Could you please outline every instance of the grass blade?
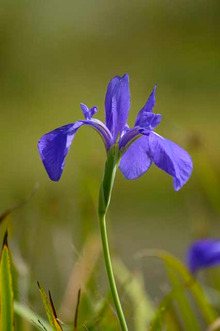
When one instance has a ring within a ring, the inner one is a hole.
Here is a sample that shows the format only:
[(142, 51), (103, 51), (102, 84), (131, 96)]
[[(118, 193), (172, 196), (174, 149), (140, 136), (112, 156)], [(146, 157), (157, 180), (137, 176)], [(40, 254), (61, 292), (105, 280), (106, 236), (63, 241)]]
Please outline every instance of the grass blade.
[(120, 259), (115, 258), (113, 261), (115, 273), (117, 279), (121, 285), (128, 296), (133, 305), (134, 323), (134, 330), (145, 331), (147, 328), (154, 315), (154, 309), (153, 304), (146, 294), (144, 288), (143, 279), (142, 281), (141, 275), (135, 275), (131, 273)]
[(39, 283), (38, 284), (39, 290), (42, 298), (45, 309), (48, 319), (53, 331), (61, 331), (63, 330), (57, 318), (56, 312), (54, 306), (50, 293), (49, 291), (49, 299), (45, 292), (43, 288), (41, 287)]
[(218, 315), (215, 310), (208, 301), (201, 286), (196, 280), (188, 271), (184, 265), (176, 258), (170, 254), (164, 251), (160, 250), (148, 250), (138, 254), (138, 258), (139, 257), (149, 256), (158, 258), (164, 261), (165, 264), (177, 272), (182, 279), (184, 288), (189, 289), (193, 295), (193, 296), (199, 307), (207, 324), (210, 325), (217, 319)]
[[(101, 248), (101, 242), (100, 238), (95, 235), (91, 235), (87, 240), (83, 248), (83, 251), (74, 265), (71, 272), (70, 277), (67, 284), (63, 300), (62, 299), (62, 304), (59, 310), (59, 314), (67, 321), (69, 322), (73, 320), (73, 313), (76, 309), (77, 303), (77, 294), (80, 287), (84, 293), (86, 290), (87, 284), (91, 278), (93, 274), (94, 268), (96, 267), (98, 260), (100, 256)], [(82, 308), (82, 301), (81, 306)]]
[(168, 266), (167, 269), (168, 275), (172, 286), (174, 291), (175, 291), (175, 300), (178, 304), (179, 309), (182, 320), (185, 327), (185, 330), (191, 330), (198, 331), (200, 330), (199, 326), (192, 309), (186, 296), (185, 290), (180, 281), (179, 278), (174, 270)]
[(7, 231), (6, 231), (3, 243), (3, 246), (1, 254), (0, 267), (0, 305), (1, 309), (0, 322), (0, 327), (1, 331), (10, 331), (14, 330), (14, 320), (13, 297), (13, 293), (12, 280), (10, 263), (10, 259), (8, 246), (7, 241)]
[(15, 301), (14, 304), (14, 311), (17, 315), (21, 317), (32, 325), (39, 329), (39, 330), (43, 330), (52, 331), (52, 329), (47, 321), (46, 321), (40, 316), (33, 312), (31, 309), (20, 303)]
[(161, 302), (158, 308), (150, 325), (149, 330), (150, 331), (157, 331), (162, 329), (162, 324), (164, 317), (166, 313), (170, 308), (172, 304), (173, 296), (173, 292), (170, 292), (169, 294), (165, 296), (163, 300)]
[(74, 331), (77, 331), (77, 327), (78, 317), (79, 309), (81, 294), (81, 289), (79, 289), (77, 299), (77, 303), (75, 312), (74, 323)]

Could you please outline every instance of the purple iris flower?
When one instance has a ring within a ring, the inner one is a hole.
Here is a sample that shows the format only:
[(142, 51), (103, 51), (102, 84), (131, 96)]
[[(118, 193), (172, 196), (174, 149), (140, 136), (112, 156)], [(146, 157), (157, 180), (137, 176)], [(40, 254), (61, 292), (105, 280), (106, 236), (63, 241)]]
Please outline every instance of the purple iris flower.
[(195, 242), (190, 248), (187, 254), (187, 261), (188, 267), (191, 273), (194, 274), (200, 269), (204, 268), (213, 267), (219, 265), (220, 265), (220, 240), (214, 239), (203, 239)]
[(46, 170), (51, 180), (58, 181), (62, 174), (65, 163), (65, 159), (77, 130), (84, 125), (90, 126), (100, 134), (108, 152), (113, 144), (118, 144), (120, 155), (119, 169), (127, 179), (136, 179), (145, 173), (149, 168), (153, 162), (156, 166), (163, 170), (173, 177), (174, 189), (178, 190), (186, 183), (190, 176), (193, 168), (192, 161), (188, 153), (183, 149), (171, 141), (159, 135), (153, 131), (161, 121), (161, 115), (152, 113), (155, 103), (155, 86), (147, 102), (138, 114), (133, 128), (130, 129), (127, 123), (130, 105), (129, 77), (126, 73), (123, 77), (117, 76), (112, 79), (109, 83), (105, 99), (105, 124), (98, 120), (92, 117), (97, 111), (97, 106), (90, 109), (85, 105), (81, 103), (81, 108), (84, 114), (85, 120), (80, 120), (74, 123), (68, 124), (50, 132), (41, 137), (38, 143), (38, 147), (40, 155)]

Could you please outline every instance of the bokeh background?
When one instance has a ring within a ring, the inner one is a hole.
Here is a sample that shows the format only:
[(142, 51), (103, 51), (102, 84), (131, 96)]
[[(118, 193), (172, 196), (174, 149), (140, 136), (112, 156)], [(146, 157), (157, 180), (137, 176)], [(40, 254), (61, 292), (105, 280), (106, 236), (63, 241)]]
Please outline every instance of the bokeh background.
[[(45, 287), (51, 289), (57, 302), (61, 300), (73, 266), (88, 238), (99, 231), (96, 208), (96, 203), (106, 155), (101, 139), (92, 129), (83, 128), (77, 133), (66, 161), (66, 167), (60, 182), (56, 183), (50, 181), (42, 165), (37, 148), (37, 142), (41, 135), (55, 128), (82, 118), (80, 101), (90, 106), (98, 106), (98, 118), (104, 120), (104, 101), (107, 84), (113, 76), (128, 73), (130, 77), (131, 101), (129, 124), (133, 124), (137, 114), (146, 101), (155, 83), (157, 87), (155, 112), (163, 114), (163, 121), (156, 131), (179, 144), (189, 151), (194, 162), (194, 171), (191, 179), (180, 192), (174, 192), (171, 178), (154, 166), (142, 177), (134, 181), (128, 181), (118, 172), (113, 193), (108, 225), (112, 250), (115, 254), (120, 256), (130, 270), (141, 270), (144, 275), (146, 290), (154, 301), (159, 297), (166, 282), (162, 264), (151, 259), (137, 260), (134, 256), (143, 249), (152, 248), (165, 249), (184, 261), (186, 249), (194, 239), (206, 236), (220, 237), (219, 213), (220, 165), (219, 129), (220, 83), (220, 4), (219, 0), (172, 1), (168, 0), (94, 1), (83, 0), (79, 1), (24, 1), (2, 0), (0, 11), (0, 179), (0, 213), (20, 202), (30, 195), (37, 182), (40, 186), (28, 203), (15, 210), (6, 221), (10, 232), (11, 248), (22, 277), (29, 280), (28, 286), (24, 280), (22, 299), (36, 306), (41, 306), (36, 287), (36, 281), (40, 280)], [(107, 286), (104, 270), (101, 266), (97, 271), (100, 282), (97, 295), (103, 295)]]

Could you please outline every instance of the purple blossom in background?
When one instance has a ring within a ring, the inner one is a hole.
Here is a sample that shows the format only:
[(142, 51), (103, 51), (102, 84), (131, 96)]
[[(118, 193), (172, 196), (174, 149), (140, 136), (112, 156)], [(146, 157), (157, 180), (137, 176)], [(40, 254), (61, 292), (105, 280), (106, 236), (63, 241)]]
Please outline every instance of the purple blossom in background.
[(195, 274), (199, 269), (217, 266), (218, 265), (220, 265), (220, 240), (214, 239), (204, 239), (196, 241), (190, 248), (187, 254), (187, 261), (188, 267), (191, 273)]
[(85, 119), (61, 127), (42, 136), (38, 143), (38, 147), (40, 155), (46, 170), (51, 180), (57, 181), (60, 179), (65, 163), (65, 159), (77, 130), (84, 125), (94, 128), (101, 136), (108, 152), (112, 145), (117, 143), (119, 147), (121, 157), (119, 165), (119, 169), (127, 179), (136, 179), (145, 173), (149, 168), (153, 162), (156, 166), (163, 170), (173, 177), (174, 189), (178, 190), (186, 183), (190, 176), (193, 168), (192, 161), (188, 153), (183, 149), (171, 141), (162, 137), (153, 131), (161, 121), (161, 115), (152, 113), (155, 103), (155, 86), (147, 102), (138, 114), (133, 128), (130, 129), (127, 123), (130, 105), (129, 77), (126, 73), (123, 77), (117, 76), (110, 81), (107, 90), (105, 101), (105, 124), (98, 120), (92, 118), (97, 111), (97, 107), (89, 108), (82, 103), (81, 106)]

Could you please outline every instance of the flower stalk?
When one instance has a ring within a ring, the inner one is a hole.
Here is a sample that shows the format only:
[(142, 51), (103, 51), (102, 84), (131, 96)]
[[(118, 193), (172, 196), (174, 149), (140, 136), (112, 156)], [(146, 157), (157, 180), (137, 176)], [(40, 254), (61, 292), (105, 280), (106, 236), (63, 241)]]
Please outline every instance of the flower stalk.
[(114, 303), (121, 328), (122, 331), (126, 331), (128, 330), (126, 322), (120, 301), (117, 289), (113, 271), (108, 241), (107, 231), (106, 224), (106, 215), (108, 207), (110, 202), (112, 190), (114, 182), (115, 176), (118, 166), (120, 156), (118, 147), (117, 145), (113, 145), (108, 154), (108, 157), (106, 162), (103, 180), (100, 188), (99, 203), (98, 213), (99, 213), (100, 228), (102, 241), (103, 251), (107, 273), (111, 290)]

